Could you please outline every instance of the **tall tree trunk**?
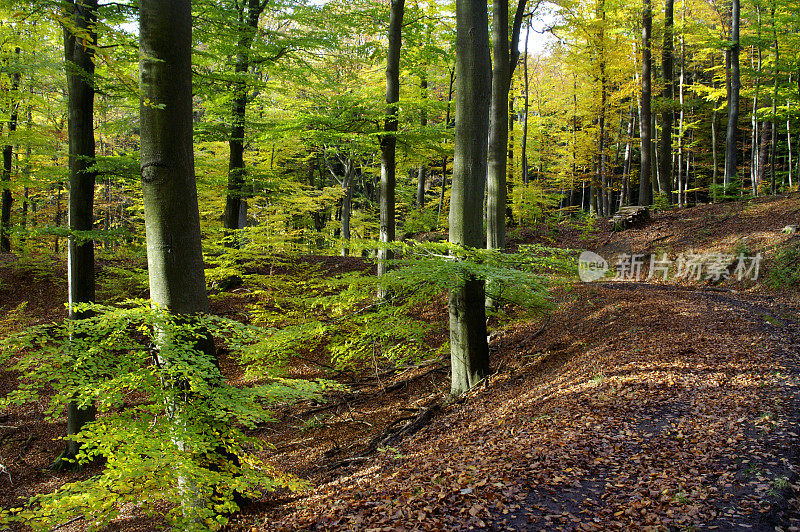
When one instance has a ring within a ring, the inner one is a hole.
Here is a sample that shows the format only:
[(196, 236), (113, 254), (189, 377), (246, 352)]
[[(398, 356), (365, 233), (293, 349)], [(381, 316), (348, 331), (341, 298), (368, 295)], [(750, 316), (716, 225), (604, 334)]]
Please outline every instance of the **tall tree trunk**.
[[(13, 151), (12, 139), (3, 148), (3, 162), (2, 175), (0, 175), (0, 188), (2, 188), (2, 198), (0, 202), (0, 252), (11, 252), (10, 230), (12, 195), (9, 185), (12, 171)], [(16, 46), (14, 65), (11, 75), (10, 97), (11, 109), (8, 124), (9, 137), (12, 137), (17, 127), (19, 103), (19, 90), (21, 75), (21, 65), (19, 60), (21, 49)]]
[[(68, 125), (69, 149), (69, 191), (68, 222), (71, 233), (68, 240), (68, 306), (70, 319), (79, 319), (86, 316), (72, 308), (75, 304), (93, 302), (95, 298), (94, 241), (75, 238), (74, 231), (92, 231), (94, 219), (94, 191), (96, 174), (93, 169), (95, 156), (95, 143), (93, 123), (94, 105), (94, 49), (97, 39), (96, 28), (98, 0), (81, 0), (68, 4), (75, 33), (66, 27), (64, 31), (64, 42), (69, 114)], [(95, 419), (94, 406), (80, 408), (73, 401), (68, 404), (67, 435), (75, 435), (89, 422)], [(66, 448), (57, 466), (69, 464), (68, 459), (73, 459), (78, 451), (78, 443), (67, 439)]]
[(528, 64), (528, 41), (531, 29), (531, 20), (529, 17), (525, 41), (525, 50), (523, 62), (524, 90), (524, 115), (522, 136), (521, 143), (521, 181), (523, 185), (528, 185), (528, 169), (527, 148), (529, 107), (529, 87)]
[[(456, 121), (453, 179), (451, 195), (449, 241), (454, 244), (476, 248), (482, 247), (483, 239), (481, 210), (486, 183), (487, 159), (487, 136), (489, 132), (489, 113), (491, 90), (491, 61), (489, 53), (488, 18), (486, 2), (479, 0), (456, 0), (457, 42), (457, 62)], [(458, 395), (470, 389), (489, 373), (489, 354), (486, 333), (485, 304), (485, 288), (483, 280), (469, 277), (461, 287), (451, 290), (449, 298), (449, 316), (451, 363), (451, 393)]]
[(674, 115), (673, 106), (674, 95), (673, 40), (673, 22), (674, 0), (665, 0), (665, 17), (662, 56), (662, 69), (664, 81), (664, 86), (662, 92), (662, 127), (659, 181), (661, 193), (666, 193), (667, 202), (672, 204), (672, 135)]
[(776, 7), (775, 0), (772, 1), (771, 8), (771, 17), (773, 37), (773, 48), (775, 56), (773, 66), (773, 88), (771, 118), (771, 139), (770, 162), (771, 192), (773, 195), (777, 193), (776, 172), (777, 125), (777, 114), (776, 109), (778, 96), (779, 66), (780, 53), (776, 27), (775, 12)]
[[(248, 85), (246, 79), (251, 63), (251, 47), (257, 32), (259, 19), (267, 4), (261, 0), (242, 0), (237, 14), (238, 32), (234, 70), (234, 94), (231, 111), (231, 129), (229, 141), (229, 166), (226, 204), (224, 216), (224, 229), (229, 230), (242, 229), (247, 216), (242, 220), (242, 212), (246, 212), (246, 203), (244, 149), (246, 110), (248, 99)], [(235, 238), (227, 243), (234, 246)]]
[(736, 177), (737, 169), (737, 135), (739, 111), (740, 84), (739, 53), (740, 49), (739, 34), (740, 10), (740, 0), (732, 0), (731, 21), (731, 41), (729, 54), (731, 69), (730, 93), (728, 103), (728, 120), (726, 142), (724, 185), (728, 187)]
[[(424, 208), (424, 201), (426, 182), (426, 167), (423, 163), (419, 165), (418, 172), (416, 202), (418, 210)], [(427, 125), (427, 112), (424, 106), (427, 99), (427, 94), (428, 84), (425, 72), (423, 71), (420, 81), (421, 97), (422, 95), (423, 106), (420, 112), (420, 126), (424, 129)]]
[[(386, 105), (384, 131), (380, 141), (381, 153), (380, 223), (380, 240), (383, 244), (387, 244), (395, 240), (396, 133), (398, 129), (398, 106), (400, 85), (399, 78), (399, 69), (403, 18), (404, 12), (404, 0), (391, 0), (391, 7), (388, 32), (388, 48), (386, 74)], [(385, 247), (378, 250), (378, 276), (385, 274), (388, 268), (387, 261), (393, 259), (393, 253)], [(379, 292), (379, 297), (386, 296), (382, 288)]]
[[(444, 201), (447, 182), (447, 163), (448, 157), (444, 156), (442, 159), (442, 183), (437, 214), (437, 224), (440, 219), (444, 206)], [(450, 71), (448, 95), (446, 110), (445, 127), (450, 129), (451, 125), (451, 105), (454, 91), (455, 71), (455, 65)]]
[(492, 43), (494, 62), (492, 71), (491, 102), (488, 159), (488, 176), (486, 220), (487, 249), (505, 249), (506, 223), (505, 225), (506, 197), (507, 192), (506, 185), (508, 134), (508, 97), (511, 79), (519, 57), (518, 42), (525, 7), (527, 0), (519, 0), (512, 27), (511, 44), (508, 35), (509, 0), (493, 0)]
[(141, 173), (151, 299), (157, 304), (175, 314), (193, 314), (208, 311), (201, 242), (199, 216), (194, 168), (192, 132), (191, 14), (189, 0), (141, 0), (140, 5), (140, 80), (142, 102), (153, 102), (159, 105), (140, 104), (141, 137)]
[(682, 1), (682, 26), (680, 38), (680, 63), (679, 86), (679, 105), (680, 109), (679, 113), (678, 136), (677, 178), (678, 200), (678, 204), (683, 207), (686, 203), (686, 199), (684, 190), (688, 187), (688, 174), (686, 177), (686, 188), (683, 183), (684, 183), (682, 170), (684, 138), (684, 115), (685, 117), (684, 102), (685, 68), (685, 32), (686, 10), (686, 0)]
[(596, 163), (596, 172), (591, 191), (593, 208), (602, 216), (606, 215), (607, 209), (605, 162), (606, 150), (606, 109), (607, 101), (605, 43), (605, 21), (606, 17), (605, 6), (605, 0), (598, 0), (596, 5), (595, 18), (603, 21), (597, 24), (598, 29), (596, 37), (597, 47), (596, 54), (599, 58), (599, 74), (596, 79), (600, 84), (600, 107), (597, 122), (599, 132)]
[(652, 204), (651, 183), (651, 144), (652, 140), (651, 129), (651, 44), (652, 22), (652, 11), (651, 0), (643, 0), (643, 12), (642, 81), (641, 115), (640, 119), (641, 141), (641, 165), (639, 195), (639, 205), (648, 205)]
[[(140, 0), (139, 45), (141, 150), (140, 167), (145, 224), (150, 297), (159, 309), (191, 321), (191, 316), (208, 311), (194, 165), (192, 133), (192, 79), (191, 64), (192, 40), (191, 1), (187, 0)], [(181, 420), (183, 416), (181, 399), (177, 391), (165, 407), (177, 426), (173, 442), (180, 450), (189, 451), (180, 435)], [(213, 340), (201, 332), (196, 348), (206, 359), (199, 363), (216, 363)], [(179, 478), (179, 485), (184, 492), (184, 512), (202, 504), (185, 478)], [(185, 383), (165, 382), (164, 386), (184, 387)], [(158, 353), (161, 364), (170, 364), (170, 360)]]

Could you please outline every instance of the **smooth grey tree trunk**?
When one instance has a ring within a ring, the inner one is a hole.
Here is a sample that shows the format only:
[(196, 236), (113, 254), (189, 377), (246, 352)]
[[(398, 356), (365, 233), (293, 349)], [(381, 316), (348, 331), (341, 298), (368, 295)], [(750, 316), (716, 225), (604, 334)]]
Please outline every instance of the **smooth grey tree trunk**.
[[(69, 158), (69, 189), (68, 224), (71, 232), (93, 230), (94, 214), (94, 193), (96, 173), (93, 168), (95, 161), (95, 143), (93, 123), (94, 107), (94, 47), (97, 41), (96, 27), (98, 0), (82, 0), (76, 3), (68, 3), (76, 33), (65, 27), (64, 34), (65, 66), (67, 75)], [(69, 319), (79, 319), (87, 316), (73, 308), (74, 304), (94, 302), (95, 298), (94, 240), (83, 240), (71, 234), (68, 240), (67, 271)], [(89, 422), (95, 419), (95, 409), (92, 405), (81, 409), (74, 402), (70, 402), (67, 411), (67, 435), (75, 435)], [(67, 440), (65, 450), (56, 465), (64, 466), (70, 463), (64, 459), (73, 459), (79, 450), (77, 442)]]
[(730, 90), (728, 102), (728, 119), (726, 139), (724, 186), (728, 187), (736, 177), (737, 171), (737, 138), (740, 90), (741, 85), (740, 78), (739, 56), (740, 48), (739, 36), (740, 16), (740, 0), (732, 0), (731, 15), (731, 41), (729, 50), (730, 70)]
[(190, 0), (142, 0), (140, 4), (140, 83), (142, 102), (140, 106), (141, 140), (141, 158), (140, 162), (151, 298), (158, 305), (176, 314), (193, 314), (208, 311), (201, 241), (198, 205), (194, 169), (192, 134), (191, 18)]
[(505, 250), (507, 187), (506, 183), (507, 167), (508, 133), (509, 113), (508, 100), (511, 78), (518, 62), (520, 54), (518, 47), (520, 32), (527, 0), (519, 0), (512, 25), (509, 43), (509, 0), (493, 0), (492, 36), (494, 61), (491, 84), (491, 102), (488, 159), (488, 177), (486, 219), (486, 244), (488, 249)]
[[(396, 164), (396, 133), (398, 129), (398, 107), (400, 86), (399, 71), (403, 19), (404, 13), (404, 0), (391, 0), (391, 6), (388, 33), (388, 46), (386, 76), (386, 92), (385, 97), (386, 105), (384, 131), (380, 141), (381, 153), (380, 221), (380, 240), (384, 245), (395, 241), (396, 231), (395, 208)], [(378, 252), (378, 262), (377, 273), (379, 277), (386, 273), (388, 266), (387, 262), (393, 258), (393, 254), (388, 248), (380, 248)], [(383, 297), (387, 294), (380, 288), (378, 296)]]
[[(475, 248), (483, 247), (482, 209), (487, 167), (487, 142), (491, 88), (491, 62), (489, 53), (488, 16), (486, 2), (479, 0), (456, 0), (457, 44), (456, 124), (452, 190), (451, 194), (449, 242)], [(451, 291), (449, 301), (450, 344), (451, 352), (451, 394), (458, 395), (470, 389), (489, 373), (489, 354), (486, 334), (485, 303), (485, 288), (483, 279), (467, 278), (462, 287)]]
[[(141, 151), (140, 167), (144, 210), (150, 297), (158, 308), (190, 321), (192, 315), (208, 312), (208, 308), (194, 167), (192, 131), (192, 24), (190, 0), (140, 0), (139, 46)], [(181, 435), (181, 397), (177, 391), (184, 383), (165, 382), (163, 386), (173, 386), (177, 390), (165, 406), (169, 415), (174, 416), (175, 432), (172, 439), (179, 449), (187, 450)], [(180, 476), (178, 482), (184, 496), (184, 512), (205, 503), (195, 497), (193, 487)], [(198, 339), (196, 348), (216, 363), (213, 340), (205, 335)], [(169, 360), (159, 354), (162, 364), (170, 364)]]
[(643, 0), (643, 9), (642, 82), (641, 113), (640, 121), (641, 139), (641, 166), (639, 192), (639, 204), (644, 206), (652, 204), (651, 181), (651, 144), (652, 140), (651, 127), (651, 44), (652, 22), (652, 9), (651, 0)]

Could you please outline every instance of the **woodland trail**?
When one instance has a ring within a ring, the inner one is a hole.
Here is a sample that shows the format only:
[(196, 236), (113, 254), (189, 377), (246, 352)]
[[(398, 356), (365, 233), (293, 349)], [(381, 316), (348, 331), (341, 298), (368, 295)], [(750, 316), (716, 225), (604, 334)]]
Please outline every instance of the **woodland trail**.
[[(724, 443), (714, 451), (707, 447), (705, 453), (718, 471), (706, 475), (697, 467), (688, 470), (707, 487), (706, 492), (677, 492), (672, 497), (689, 508), (684, 517), (667, 510), (667, 516), (677, 515), (676, 522), (653, 525), (657, 528), (703, 530), (793, 530), (800, 522), (795, 499), (798, 479), (800, 432), (800, 328), (797, 310), (775, 295), (737, 293), (732, 291), (638, 282), (597, 284), (605, 290), (658, 294), (663, 292), (670, 299), (696, 309), (706, 308), (727, 317), (728, 322), (747, 323), (764, 343), (777, 364), (773, 371), (782, 373), (779, 387), (761, 381), (763, 404), (781, 405), (780, 412), (767, 411), (753, 423), (744, 418), (735, 421), (742, 426), (744, 438), (727, 438), (725, 432), (716, 435)], [(509, 530), (534, 530), (554, 528), (586, 530), (595, 528), (598, 518), (586, 519), (590, 509), (608, 508), (607, 498), (625, 477), (623, 470), (628, 468), (617, 463), (605, 465), (602, 460), (587, 475), (558, 490), (532, 486), (520, 508), (504, 520)], [(683, 424), (696, 416), (699, 410), (686, 408), (692, 404), (692, 397), (679, 389), (672, 399), (642, 416), (631, 412), (621, 445), (628, 455), (647, 457), (647, 451), (659, 446), (669, 447), (669, 440), (693, 441), (680, 433)], [(638, 497), (629, 497), (630, 508), (615, 507), (612, 515), (620, 520), (605, 523), (623, 528), (632, 524), (638, 511), (646, 522), (650, 507), (666, 494), (652, 489)], [(717, 375), (726, 375), (729, 380), (737, 377), (737, 372), (718, 367), (703, 369), (706, 385), (713, 386)], [(643, 475), (626, 479), (635, 480), (639, 486), (648, 484)], [(698, 322), (697, 337), (710, 329)], [(765, 417), (772, 426), (764, 426)]]
[(270, 529), (357, 529), (387, 526), (402, 530), (794, 530), (800, 523), (796, 496), (800, 416), (800, 315), (796, 299), (777, 294), (737, 293), (682, 286), (639, 283), (600, 283), (573, 287), (560, 296), (560, 303), (540, 335), (541, 324), (526, 322), (494, 339), (496, 375), (462, 402), (448, 405), (430, 426), (389, 452), (318, 487), (274, 517), (256, 523)]

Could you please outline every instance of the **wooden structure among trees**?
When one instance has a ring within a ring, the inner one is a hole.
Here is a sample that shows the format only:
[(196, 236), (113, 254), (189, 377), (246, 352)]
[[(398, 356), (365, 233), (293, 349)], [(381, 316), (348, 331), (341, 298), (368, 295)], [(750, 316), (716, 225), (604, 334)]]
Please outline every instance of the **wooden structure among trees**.
[(647, 207), (643, 206), (627, 206), (619, 209), (616, 214), (612, 217), (612, 223), (615, 229), (623, 230), (638, 224), (649, 219), (649, 211)]

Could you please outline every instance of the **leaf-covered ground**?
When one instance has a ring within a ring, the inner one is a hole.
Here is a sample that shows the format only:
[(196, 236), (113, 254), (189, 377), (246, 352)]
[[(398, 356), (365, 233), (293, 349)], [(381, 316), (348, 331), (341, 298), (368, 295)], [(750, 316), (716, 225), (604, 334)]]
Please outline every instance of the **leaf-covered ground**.
[[(255, 434), (277, 446), (268, 459), (309, 481), (309, 489), (300, 493), (274, 493), (247, 506), (229, 528), (233, 530), (650, 530), (800, 530), (797, 469), (800, 465), (800, 300), (794, 290), (768, 291), (763, 286), (602, 282), (559, 290), (557, 310), (535, 322), (523, 320), (490, 335), (494, 375), (463, 399), (448, 399), (447, 360), (433, 360), (395, 373), (377, 365), (362, 372), (337, 375), (350, 389), (331, 396), (330, 404), (304, 403), (277, 412), (279, 422), (260, 428)], [(656, 215), (646, 226), (616, 234), (602, 224), (591, 232), (567, 225), (520, 232), (523, 240), (610, 252), (724, 251), (743, 243), (750, 252), (764, 251), (768, 269), (777, 248), (797, 242), (799, 237), (780, 233), (784, 225), (798, 223), (800, 207), (796, 198), (778, 198), (750, 203), (708, 206)], [(54, 473), (44, 469), (58, 452), (63, 424), (44, 424), (39, 405), (1, 413), (0, 438), (0, 504), (7, 507), (30, 495), (92, 473)], [(6, 263), (0, 264), (0, 303), (7, 330), (21, 321), (50, 321), (63, 314), (63, 284), (20, 274)], [(369, 452), (370, 442), (388, 428), (401, 428), (433, 405), (432, 417), (417, 433)], [(446, 336), (446, 298), (426, 308), (429, 321), (439, 324), (430, 341), (441, 342)], [(292, 367), (296, 376), (331, 375), (310, 352)], [(309, 257), (329, 272), (364, 268), (362, 260)], [(214, 312), (234, 316), (244, 301), (242, 296), (215, 299)], [(158, 524), (130, 518), (113, 527), (119, 530), (152, 530)], [(232, 380), (241, 374), (223, 355), (222, 368)], [(17, 377), (0, 372), (0, 387), (9, 391)], [(30, 303), (17, 316), (9, 312), (24, 300)], [(82, 529), (78, 521), (61, 530)]]
[(397, 448), (381, 453), (375, 460), (317, 488), (293, 503), (292, 512), (279, 517), (270, 513), (250, 521), (247, 525), (277, 530), (394, 528), (428, 530), (483, 528), (507, 530), (690, 529), (786, 529), (799, 523), (793, 497), (798, 432), (798, 362), (800, 334), (796, 319), (800, 309), (790, 301), (770, 296), (744, 296), (656, 286), (606, 284), (579, 288), (563, 295), (563, 304), (538, 337), (539, 326), (524, 325), (494, 340), (500, 372), (461, 402), (448, 405), (432, 424)]

